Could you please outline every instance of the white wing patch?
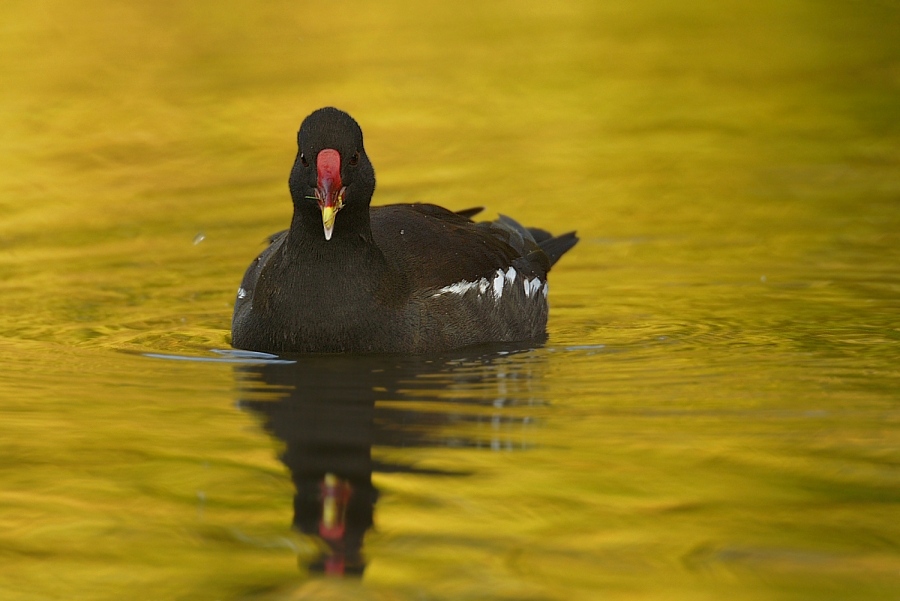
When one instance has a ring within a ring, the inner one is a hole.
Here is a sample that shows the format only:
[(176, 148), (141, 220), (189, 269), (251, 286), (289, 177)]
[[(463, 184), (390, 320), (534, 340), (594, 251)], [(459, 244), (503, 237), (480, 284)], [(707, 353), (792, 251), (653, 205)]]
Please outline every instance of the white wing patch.
[(539, 278), (520, 278), (518, 273), (512, 266), (505, 270), (499, 268), (491, 278), (482, 278), (473, 282), (464, 280), (438, 289), (431, 297), (437, 297), (448, 294), (452, 294), (461, 296), (475, 289), (479, 298), (488, 297), (495, 301), (499, 301), (506, 290), (512, 290), (517, 280), (521, 281), (526, 298), (537, 298), (540, 291), (546, 299), (548, 292), (548, 284)]
[(237, 294), (237, 299), (242, 299), (246, 298), (247, 294), (247, 292), (244, 288), (240, 287), (239, 288)]

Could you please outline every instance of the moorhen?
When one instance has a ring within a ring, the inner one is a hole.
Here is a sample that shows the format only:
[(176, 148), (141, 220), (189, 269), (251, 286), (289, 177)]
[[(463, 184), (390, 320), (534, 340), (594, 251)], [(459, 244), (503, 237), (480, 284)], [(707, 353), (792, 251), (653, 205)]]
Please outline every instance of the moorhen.
[(337, 353), (342, 352), (433, 353), (484, 343), (538, 341), (545, 339), (548, 313), (548, 271), (578, 240), (574, 232), (555, 237), (543, 230), (523, 227), (505, 215), (490, 223), (470, 220), (481, 208), (455, 212), (430, 204), (397, 204), (370, 208), (376, 177), (363, 145), (362, 131), (351, 115), (329, 106), (313, 112), (302, 122), (298, 135), (298, 153), (288, 181), (295, 211), (289, 229), (271, 236), (269, 245), (248, 267), (237, 294), (232, 323), (232, 344), (236, 348), (277, 353)]

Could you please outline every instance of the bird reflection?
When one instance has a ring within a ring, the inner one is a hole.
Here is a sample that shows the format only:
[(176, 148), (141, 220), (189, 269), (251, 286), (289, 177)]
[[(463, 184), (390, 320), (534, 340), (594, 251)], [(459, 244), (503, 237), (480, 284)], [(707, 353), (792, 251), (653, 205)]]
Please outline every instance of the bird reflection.
[[(366, 565), (362, 551), (364, 535), (371, 528), (378, 492), (372, 483), (373, 472), (396, 472), (442, 477), (465, 477), (467, 472), (421, 468), (414, 464), (373, 460), (372, 446), (402, 448), (453, 446), (509, 449), (517, 445), (502, 438), (501, 426), (530, 424), (531, 416), (497, 414), (505, 406), (539, 403), (531, 373), (534, 356), (522, 349), (508, 349), (475, 355), (434, 358), (329, 355), (300, 357), (294, 362), (264, 363), (235, 367), (241, 407), (259, 415), (266, 430), (285, 444), (280, 458), (290, 471), (295, 488), (293, 525), (299, 532), (319, 538), (323, 552), (304, 567), (310, 571), (336, 575), (362, 575)], [(472, 429), (458, 427), (487, 422), (487, 434), (472, 433)]]

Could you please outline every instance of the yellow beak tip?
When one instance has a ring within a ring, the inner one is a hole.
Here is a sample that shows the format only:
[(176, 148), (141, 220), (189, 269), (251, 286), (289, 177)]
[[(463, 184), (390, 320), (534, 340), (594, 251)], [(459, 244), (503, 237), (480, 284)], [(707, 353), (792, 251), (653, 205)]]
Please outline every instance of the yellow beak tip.
[(321, 208), (322, 214), (324, 232), (326, 240), (330, 240), (333, 232), (334, 224), (337, 211), (331, 206), (325, 206)]

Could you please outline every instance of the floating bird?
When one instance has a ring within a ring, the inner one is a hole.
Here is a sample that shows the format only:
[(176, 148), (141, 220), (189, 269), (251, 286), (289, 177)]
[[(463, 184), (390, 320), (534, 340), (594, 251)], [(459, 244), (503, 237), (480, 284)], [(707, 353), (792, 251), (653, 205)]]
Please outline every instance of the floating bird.
[(431, 204), (396, 204), (370, 208), (376, 174), (363, 145), (363, 134), (357, 122), (348, 114), (331, 107), (316, 110), (302, 122), (298, 135), (298, 153), (288, 181), (295, 211), (289, 229), (271, 236), (269, 246), (250, 264), (239, 287), (232, 320), (232, 345), (242, 349), (279, 353), (436, 353), (478, 344), (545, 340), (548, 314), (548, 271), (579, 240), (573, 231), (556, 237), (541, 229), (526, 228), (505, 215), (490, 223), (471, 220), (482, 208), (454, 212)]

